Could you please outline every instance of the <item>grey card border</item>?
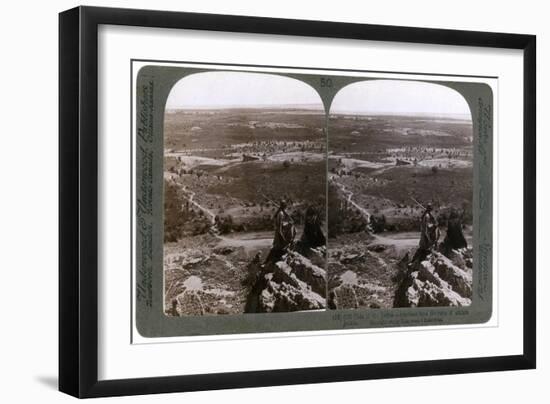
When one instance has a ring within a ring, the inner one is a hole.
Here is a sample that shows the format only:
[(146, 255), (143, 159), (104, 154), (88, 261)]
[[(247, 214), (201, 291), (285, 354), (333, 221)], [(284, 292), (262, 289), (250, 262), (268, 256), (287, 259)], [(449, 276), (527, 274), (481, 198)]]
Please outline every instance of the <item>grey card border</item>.
[[(132, 176), (131, 215), (136, 217), (136, 230), (135, 250), (131, 250), (131, 261), (135, 266), (135, 290), (134, 285), (134, 265), (131, 266), (132, 278), (131, 289), (132, 307), (135, 303), (135, 326), (141, 336), (147, 338), (279, 332), (365, 329), (395, 327), (470, 324), (486, 323), (492, 317), (493, 241), (493, 96), (491, 88), (485, 83), (430, 80), (424, 79), (404, 79), (440, 84), (454, 89), (463, 95), (471, 109), (474, 138), (474, 187), (473, 191), (474, 227), (474, 260), (473, 277), (474, 293), (470, 307), (455, 308), (447, 307), (378, 309), (364, 310), (325, 310), (327, 311), (209, 316), (169, 317), (164, 314), (163, 289), (163, 199), (154, 196), (163, 194), (163, 131), (165, 103), (172, 86), (182, 78), (190, 74), (232, 67), (231, 71), (251, 72), (246, 67), (263, 68), (267, 71), (252, 71), (291, 77), (305, 82), (316, 90), (323, 102), (327, 116), (333, 96), (343, 87), (354, 82), (372, 80), (377, 78), (358, 76), (338, 76), (337, 72), (412, 74), (403, 72), (378, 72), (292, 67), (221, 64), (134, 59), (130, 61), (131, 78), (131, 154), (136, 147), (136, 160), (131, 159), (131, 174), (135, 170), (136, 187)], [(273, 69), (303, 69), (327, 72), (317, 74), (278, 72)], [(473, 76), (415, 73), (422, 76), (457, 77), (496, 79), (491, 76)], [(146, 62), (151, 64), (140, 69), (135, 84), (133, 80), (133, 62)], [(158, 65), (154, 63), (177, 63), (191, 65), (212, 66), (212, 68), (200, 68)], [(321, 87), (319, 78), (330, 76), (334, 84), (331, 88)], [(133, 91), (135, 91), (136, 123), (133, 122)], [(133, 139), (134, 125), (136, 130), (136, 144)], [(135, 232), (131, 229), (131, 238)]]

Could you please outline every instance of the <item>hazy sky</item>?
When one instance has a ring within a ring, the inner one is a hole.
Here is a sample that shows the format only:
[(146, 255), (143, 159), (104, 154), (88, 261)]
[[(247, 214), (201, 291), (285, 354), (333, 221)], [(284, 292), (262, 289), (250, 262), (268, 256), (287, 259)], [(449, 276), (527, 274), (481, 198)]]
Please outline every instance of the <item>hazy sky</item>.
[(369, 114), (386, 113), (405, 114), (450, 115), (470, 115), (470, 110), (465, 100), (458, 92), (445, 86), (429, 83), (410, 81), (386, 80), (370, 80), (351, 84), (341, 90), (336, 96), (331, 107), (331, 112), (351, 112)]
[[(190, 109), (201, 108), (293, 106), (322, 107), (320, 98), (314, 89), (299, 80), (277, 75), (257, 73), (217, 71), (194, 74), (186, 77), (175, 84), (167, 100), (167, 109), (184, 108)], [(342, 112), (368, 114), (412, 114), (469, 116), (470, 112), (465, 99), (455, 90), (436, 84), (412, 81), (386, 80), (372, 80), (350, 84), (337, 93), (331, 107), (331, 112), (342, 113)]]
[(315, 90), (308, 85), (298, 80), (286, 77), (268, 74), (256, 73), (228, 72), (208, 72), (194, 74), (184, 78), (175, 84), (168, 97), (167, 104), (167, 109), (184, 108), (209, 108), (265, 106), (294, 105), (306, 104), (310, 106), (316, 104), (322, 109), (321, 100)]

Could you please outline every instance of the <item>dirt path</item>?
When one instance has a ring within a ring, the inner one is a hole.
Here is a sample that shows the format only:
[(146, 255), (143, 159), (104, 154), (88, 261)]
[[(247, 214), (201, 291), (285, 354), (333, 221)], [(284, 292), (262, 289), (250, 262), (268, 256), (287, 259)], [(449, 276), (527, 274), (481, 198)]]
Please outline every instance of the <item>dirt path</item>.
[[(397, 252), (400, 253), (405, 252), (406, 250), (418, 248), (420, 237), (420, 232), (402, 232), (400, 233), (373, 234), (373, 241), (368, 245), (383, 245), (394, 246)], [(466, 232), (465, 237), (468, 245), (472, 246), (472, 235)], [(443, 229), (439, 241), (442, 242), (445, 238), (445, 232)]]
[(354, 193), (346, 188), (344, 185), (337, 182), (334, 183), (341, 189), (341, 191), (345, 194), (347, 194), (347, 202), (350, 204), (360, 212), (366, 220), (368, 224), (369, 222), (370, 224), (370, 218), (371, 216), (369, 212), (365, 209), (352, 200)]
[(411, 249), (415, 249), (418, 245), (420, 237), (420, 234), (416, 232), (406, 232), (402, 233), (395, 233), (383, 235), (377, 234), (373, 234), (374, 239), (372, 241), (369, 245), (386, 245), (395, 247), (397, 253), (399, 254), (403, 253), (407, 250)]
[[(269, 231), (259, 232), (236, 233), (226, 236), (215, 234), (216, 237), (220, 240), (217, 246), (220, 247), (243, 247), (247, 253), (253, 250), (258, 250), (258, 249), (271, 246), (273, 241), (273, 232)], [(188, 202), (205, 213), (209, 218), (213, 226), (215, 225), (215, 213), (200, 204), (194, 200), (195, 193), (196, 192), (184, 189)]]
[(188, 190), (184, 189), (184, 191), (187, 195), (186, 196), (189, 203), (190, 203), (197, 208), (202, 211), (209, 217), (212, 224), (213, 226), (215, 223), (215, 219), (216, 215), (210, 210), (208, 208), (204, 207), (194, 200), (194, 197), (196, 193), (193, 191)]
[(246, 252), (248, 252), (262, 248), (271, 247), (273, 240), (273, 236), (272, 232), (251, 232), (249, 233), (235, 233), (229, 236), (216, 235), (220, 240), (217, 246), (220, 247), (243, 247)]

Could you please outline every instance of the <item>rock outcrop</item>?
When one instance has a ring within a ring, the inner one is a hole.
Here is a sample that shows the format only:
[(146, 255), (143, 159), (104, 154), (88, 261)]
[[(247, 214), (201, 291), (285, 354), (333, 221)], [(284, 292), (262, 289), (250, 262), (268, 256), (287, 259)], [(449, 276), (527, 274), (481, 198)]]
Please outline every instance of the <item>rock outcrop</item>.
[(375, 252), (370, 250), (370, 244), (363, 243), (360, 239), (348, 238), (346, 243), (338, 248), (330, 248), (328, 264), (329, 274), (329, 287), (328, 304), (330, 309), (356, 309), (379, 308), (389, 308), (393, 306), (394, 290), (392, 279), (393, 268), (392, 261), (386, 258), (386, 246), (378, 245), (382, 248), (374, 247)]
[(405, 269), (396, 293), (394, 307), (423, 307), (446, 306), (467, 306), (471, 304), (472, 290), (472, 250), (464, 248), (459, 250), (452, 250), (448, 257), (439, 252), (431, 252), (423, 261), (410, 263)]
[(343, 308), (346, 309), (357, 309), (359, 306), (357, 294), (354, 289), (353, 285), (347, 284), (343, 284), (330, 291), (329, 296), (329, 308), (334, 310)]
[(319, 266), (314, 264), (312, 260), (294, 251), (289, 251), (276, 262), (269, 262), (264, 266), (258, 265), (256, 279), (248, 295), (245, 312), (283, 312), (307, 310), (317, 310), (326, 308), (326, 271)]

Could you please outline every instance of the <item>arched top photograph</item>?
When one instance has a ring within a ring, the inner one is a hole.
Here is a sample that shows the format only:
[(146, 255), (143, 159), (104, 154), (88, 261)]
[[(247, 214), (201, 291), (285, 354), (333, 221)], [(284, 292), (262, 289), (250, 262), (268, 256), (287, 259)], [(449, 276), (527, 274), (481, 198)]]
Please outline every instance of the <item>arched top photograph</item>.
[(357, 82), (346, 86), (337, 93), (331, 105), (331, 113), (354, 113), (362, 115), (392, 115), (413, 116), (438, 117), (443, 119), (471, 121), (471, 112), (466, 100), (459, 92), (445, 85), (429, 82), (406, 80), (395, 80), (377, 79)]
[[(326, 146), (325, 113), (319, 94), (310, 86), (299, 80), (281, 75), (249, 72), (213, 71), (191, 74), (175, 84), (167, 99), (164, 130), (164, 300), (166, 316), (172, 317), (326, 310), (326, 279), (324, 251), (325, 247)], [(267, 274), (278, 274), (268, 281)], [(199, 271), (194, 261), (201, 262)]]
[[(474, 153), (472, 123), (467, 102), (457, 91), (443, 85), (425, 82), (381, 79), (356, 82), (345, 87), (337, 93), (332, 103), (329, 124), (329, 222), (328, 262), (331, 269), (329, 280), (329, 303), (338, 309), (354, 309), (450, 306), (459, 307), (472, 305), (473, 219), (474, 215), (473, 172)], [(441, 267), (436, 283), (420, 282), (425, 270), (435, 266)], [(368, 297), (344, 300), (340, 296), (345, 294), (349, 283), (354, 284), (356, 295)], [(363, 253), (367, 251), (368, 258), (361, 267), (345, 258)], [(461, 276), (464, 283), (451, 287), (456, 276)], [(460, 261), (455, 265), (446, 265), (457, 256)], [(371, 293), (372, 285), (376, 285), (376, 293)]]
[(166, 106), (166, 110), (189, 109), (221, 109), (244, 108), (289, 108), (318, 110), (322, 108), (321, 100), (317, 92), (309, 85), (297, 79), (278, 74), (231, 71), (210, 71), (195, 73), (187, 76), (178, 81), (173, 87), (168, 97)]

